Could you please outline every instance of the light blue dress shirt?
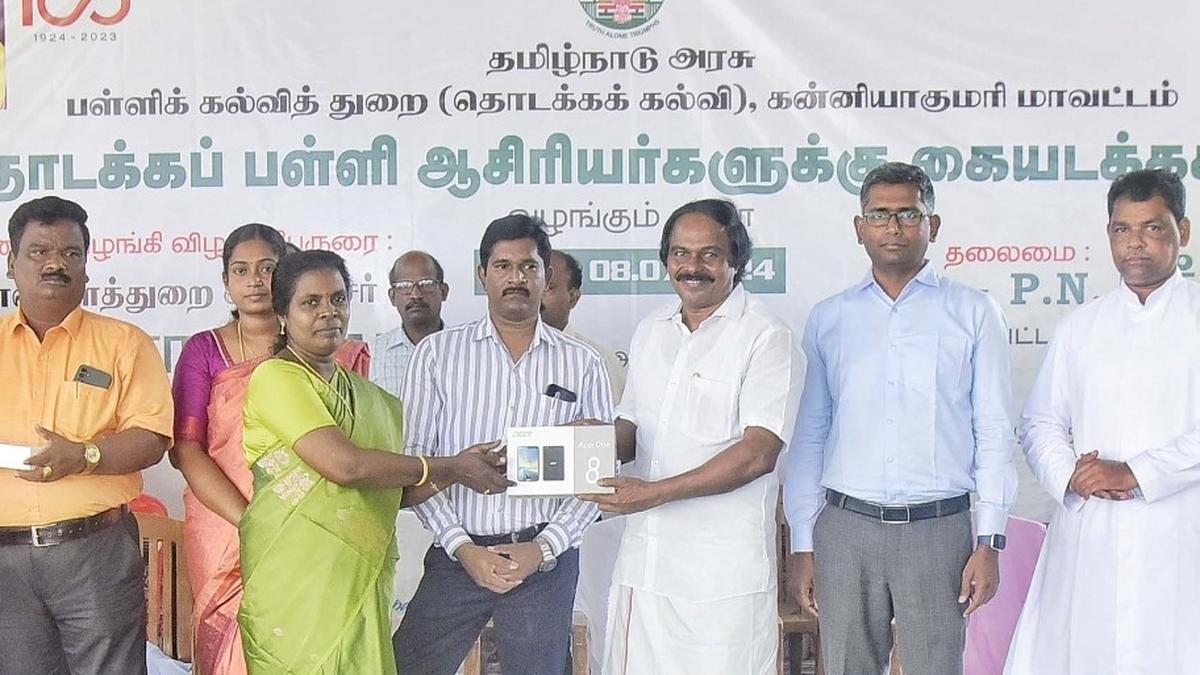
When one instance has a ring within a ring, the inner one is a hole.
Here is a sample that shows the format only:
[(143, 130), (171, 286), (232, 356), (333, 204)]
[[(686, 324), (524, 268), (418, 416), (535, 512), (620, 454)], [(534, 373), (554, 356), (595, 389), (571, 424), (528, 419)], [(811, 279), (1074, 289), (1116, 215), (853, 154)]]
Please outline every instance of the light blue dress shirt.
[(889, 505), (919, 504), (976, 491), (977, 534), (1002, 533), (1018, 487), (1014, 458), (1016, 441), (1010, 413), (1011, 379), (1007, 325), (999, 305), (985, 293), (939, 276), (928, 262), (893, 303), (869, 272), (860, 283), (819, 303), (810, 314), (802, 341), (808, 364), (793, 440), (789, 448), (784, 496), (786, 513), (792, 530), (792, 551), (812, 551), (812, 527), (824, 502), (825, 488), (874, 503)]

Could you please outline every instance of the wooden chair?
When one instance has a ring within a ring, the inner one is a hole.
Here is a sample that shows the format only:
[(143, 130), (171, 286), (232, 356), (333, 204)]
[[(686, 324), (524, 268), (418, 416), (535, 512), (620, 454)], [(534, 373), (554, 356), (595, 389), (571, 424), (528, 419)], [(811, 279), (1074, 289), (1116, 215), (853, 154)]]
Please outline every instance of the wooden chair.
[[(800, 608), (787, 594), (787, 571), (786, 560), (790, 550), (789, 531), (780, 501), (777, 516), (779, 615), (779, 648), (778, 671), (779, 675), (788, 675), (785, 666), (785, 656), (789, 656), (795, 673), (795, 663), (801, 659), (807, 644), (815, 658), (815, 675), (823, 675), (823, 659), (820, 646), (820, 631), (818, 619)], [(898, 646), (898, 635), (893, 621), (894, 642), (891, 657), (889, 675), (903, 675)], [(791, 645), (790, 636), (797, 636), (801, 639), (798, 645)]]
[(787, 590), (787, 568), (786, 561), (790, 551), (789, 530), (780, 504), (777, 513), (778, 570), (779, 640), (778, 669), (779, 675), (788, 675), (785, 663), (792, 662), (792, 672), (799, 672), (798, 663), (806, 651), (812, 653), (815, 664), (815, 675), (824, 675), (819, 636), (819, 625), (817, 617), (804, 611), (789, 596)]
[[(591, 671), (588, 652), (589, 638), (586, 618), (582, 612), (574, 611), (571, 632), (571, 660), (572, 664), (571, 675), (590, 675)], [(483, 675), (485, 667), (483, 646), (485, 642), (491, 642), (494, 628), (493, 623), (489, 621), (471, 648), (463, 664), (463, 675)]]
[(187, 571), (183, 540), (183, 524), (179, 521), (153, 514), (134, 513), (139, 527), (142, 553), (146, 571), (147, 627), (147, 640), (159, 647), (168, 657), (189, 663), (192, 658), (192, 596)]

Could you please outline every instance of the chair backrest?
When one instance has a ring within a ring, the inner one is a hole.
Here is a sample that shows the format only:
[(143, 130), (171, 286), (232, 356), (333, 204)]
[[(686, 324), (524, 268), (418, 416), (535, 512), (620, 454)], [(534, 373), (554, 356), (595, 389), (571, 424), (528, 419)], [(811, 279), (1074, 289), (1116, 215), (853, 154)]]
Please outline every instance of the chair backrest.
[(143, 493), (129, 503), (130, 510), (134, 513), (140, 513), (156, 515), (166, 517), (170, 516), (164, 502), (153, 496), (145, 493)]
[(155, 645), (171, 658), (187, 662), (192, 660), (192, 598), (183, 543), (183, 524), (179, 521), (153, 514), (135, 513), (140, 532), (142, 556), (145, 564), (147, 612), (147, 640)]
[(1001, 675), (1008, 650), (1029, 589), (1045, 535), (1047, 526), (1039, 522), (1012, 516), (1006, 526), (1007, 547), (1000, 557), (1000, 585), (996, 598), (972, 614), (968, 623), (964, 661), (964, 675)]

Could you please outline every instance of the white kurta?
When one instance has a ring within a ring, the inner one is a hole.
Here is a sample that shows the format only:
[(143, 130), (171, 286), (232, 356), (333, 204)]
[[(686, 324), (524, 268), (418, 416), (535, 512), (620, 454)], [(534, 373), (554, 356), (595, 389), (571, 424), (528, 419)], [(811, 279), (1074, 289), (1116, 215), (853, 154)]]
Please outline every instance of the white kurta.
[[(1200, 672), (1200, 286), (1177, 275), (1149, 296), (1144, 307), (1125, 285), (1070, 314), (1058, 327), (1023, 413), (1023, 443), (1032, 472), (1058, 502), (1004, 671), (1012, 675), (1180, 675)], [(1101, 458), (1128, 462), (1141, 487), (1133, 501), (1084, 500), (1067, 489), (1078, 456), (1097, 449)]]
[[(605, 673), (617, 675), (716, 673), (727, 675), (774, 673), (777, 640), (775, 524), (779, 482), (774, 471), (728, 493), (675, 501), (628, 517), (614, 570)], [(617, 414), (637, 425), (637, 459), (631, 473), (648, 480), (666, 479), (697, 468), (741, 439), (748, 426), (763, 427), (785, 441), (791, 438), (803, 377), (803, 358), (787, 325), (739, 285), (716, 311), (692, 333), (681, 323), (677, 301), (641, 321), (632, 340), (628, 383)]]

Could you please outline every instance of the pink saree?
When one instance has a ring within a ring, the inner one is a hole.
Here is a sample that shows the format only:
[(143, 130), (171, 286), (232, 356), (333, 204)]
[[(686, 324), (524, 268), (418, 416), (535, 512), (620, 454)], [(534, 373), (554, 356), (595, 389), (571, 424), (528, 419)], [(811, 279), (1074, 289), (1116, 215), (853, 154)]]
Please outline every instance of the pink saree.
[[(184, 540), (193, 595), (194, 667), (197, 675), (247, 675), (237, 617), (242, 595), (242, 585), (237, 528), (203, 505), (189, 487), (183, 495), (185, 509)], [(264, 357), (231, 366), (232, 360), (215, 331), (205, 331), (192, 337), (185, 345), (177, 366), (173, 384), (176, 407), (176, 439), (193, 441), (202, 445), (220, 469), (247, 499), (252, 495), (252, 476), (246, 464), (242, 443), (242, 407), (249, 376)], [(369, 370), (370, 355), (366, 343), (348, 340), (334, 356), (339, 363), (365, 376)]]

